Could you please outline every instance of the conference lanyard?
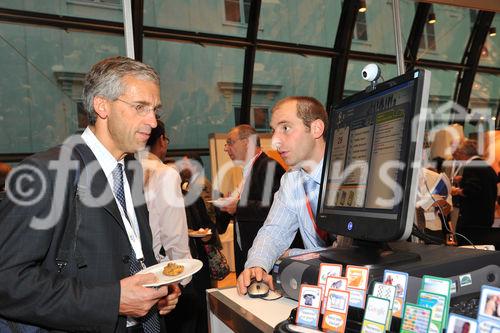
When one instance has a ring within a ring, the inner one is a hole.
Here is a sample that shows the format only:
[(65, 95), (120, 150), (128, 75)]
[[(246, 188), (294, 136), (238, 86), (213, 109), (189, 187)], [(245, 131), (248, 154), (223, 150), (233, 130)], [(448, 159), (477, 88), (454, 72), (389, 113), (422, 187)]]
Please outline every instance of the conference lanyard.
[(468, 164), (473, 160), (481, 157), (477, 155), (475, 155), (471, 157), (462, 164), (463, 163), (456, 163), (458, 164), (456, 168), (454, 168), (453, 172), (452, 181), (460, 172), (463, 166)]
[(326, 242), (328, 238), (328, 233), (317, 226), (315, 219), (310, 202), (306, 188), (304, 185), (304, 190), (305, 196), (306, 206), (310, 217), (313, 224), (314, 229), (317, 234), (322, 240)]
[[(121, 215), (129, 241), (135, 254), (136, 258), (141, 264), (143, 267), (143, 259), (144, 259), (140, 237), (135, 231), (130, 220), (128, 213), (124, 213), (123, 207), (121, 205), (115, 197), (115, 200)], [(128, 181), (125, 185), (125, 180), (123, 185), (128, 187)], [(124, 191), (125, 193), (125, 188)]]

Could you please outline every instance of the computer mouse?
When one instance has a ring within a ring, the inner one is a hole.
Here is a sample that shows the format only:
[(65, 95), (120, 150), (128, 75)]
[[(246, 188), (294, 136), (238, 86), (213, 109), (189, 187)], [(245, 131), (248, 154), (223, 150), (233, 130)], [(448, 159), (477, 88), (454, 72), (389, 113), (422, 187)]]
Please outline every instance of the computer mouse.
[(263, 282), (261, 281), (253, 281), (247, 288), (248, 295), (253, 298), (262, 298), (267, 296), (269, 292), (269, 286)]

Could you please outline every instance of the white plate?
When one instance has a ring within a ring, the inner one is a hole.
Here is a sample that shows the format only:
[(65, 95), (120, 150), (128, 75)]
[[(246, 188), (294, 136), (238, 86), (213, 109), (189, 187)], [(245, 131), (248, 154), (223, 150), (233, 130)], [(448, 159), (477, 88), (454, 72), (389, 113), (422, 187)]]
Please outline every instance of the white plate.
[(191, 237), (200, 238), (207, 236), (212, 235), (212, 231), (209, 229), (207, 231), (193, 230), (189, 229), (188, 231), (188, 235)]
[(211, 200), (207, 201), (214, 204), (213, 205), (220, 208), (225, 206), (233, 199), (229, 198), (220, 198), (216, 200)]
[[(144, 287), (155, 287), (174, 283), (179, 281), (196, 273), (202, 268), (203, 264), (200, 260), (194, 259), (179, 259), (166, 262), (162, 262), (158, 264), (151, 266), (137, 273), (138, 274), (142, 274), (151, 273), (155, 274), (158, 279), (156, 283), (145, 284)], [(181, 274), (174, 276), (167, 276), (163, 274), (163, 270), (166, 265), (172, 262), (184, 266), (184, 270)]]

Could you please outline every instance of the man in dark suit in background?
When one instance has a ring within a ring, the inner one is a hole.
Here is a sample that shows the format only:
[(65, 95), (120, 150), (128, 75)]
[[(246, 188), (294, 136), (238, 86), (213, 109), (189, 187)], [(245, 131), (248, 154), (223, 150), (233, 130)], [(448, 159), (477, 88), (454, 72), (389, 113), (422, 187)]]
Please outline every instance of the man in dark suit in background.
[(219, 219), (224, 227), (221, 229), (225, 230), (230, 219), (234, 216), (235, 223), (234, 228), (234, 245), (236, 273), (238, 275), (243, 271), (248, 252), (258, 231), (263, 224), (266, 218), (273, 200), (274, 193), (279, 189), (281, 177), (285, 171), (278, 162), (265, 155), (260, 146), (260, 140), (254, 128), (249, 125), (240, 125), (233, 128), (228, 134), (224, 149), (234, 163), (243, 165), (243, 181), (228, 199), (226, 205), (219, 209), (225, 213)]
[(175, 307), (180, 291), (177, 285), (155, 289), (142, 286), (157, 281), (153, 274), (133, 275), (144, 267), (157, 263), (152, 248), (151, 232), (143, 193), (142, 168), (130, 155), (145, 146), (152, 128), (157, 127), (156, 116), (161, 104), (158, 74), (149, 66), (125, 57), (115, 57), (106, 59), (94, 65), (86, 77), (84, 88), (84, 102), (91, 124), (82, 135), (69, 138), (63, 145), (35, 155), (22, 162), (13, 172), (8, 185), (7, 197), (0, 206), (0, 318), (0, 330), (24, 331), (20, 324), (34, 325), (48, 330), (137, 333), (164, 332), (165, 328), (158, 315), (168, 313)]
[(465, 140), (456, 149), (453, 153), (454, 159), (460, 162), (460, 166), (463, 171), (462, 176), (456, 176), (454, 182), (459, 184), (459, 187), (452, 187), (452, 195), (459, 198), (460, 214), (457, 224), (457, 232), (463, 232), (464, 228), (473, 227), (491, 227), (494, 221), (495, 204), (497, 196), (497, 182), (498, 178), (494, 170), (478, 155), (477, 144), (476, 140)]

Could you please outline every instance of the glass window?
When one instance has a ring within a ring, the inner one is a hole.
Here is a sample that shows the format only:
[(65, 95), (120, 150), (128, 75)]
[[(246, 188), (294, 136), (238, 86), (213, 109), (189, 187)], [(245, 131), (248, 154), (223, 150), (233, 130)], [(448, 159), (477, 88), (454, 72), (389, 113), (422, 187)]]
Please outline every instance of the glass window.
[(414, 0), (400, 0), (400, 9), (401, 27), (402, 33), (403, 53), (408, 41), (408, 40), (411, 29), (413, 23), (417, 5), (416, 7)]
[[(344, 88), (344, 92), (343, 96), (346, 97), (363, 90), (371, 83), (362, 78), (362, 69), (371, 62), (365, 61), (350, 60), (347, 67), (346, 78)], [(379, 83), (397, 76), (397, 68), (395, 64), (381, 63), (377, 63), (381, 70), (381, 78), (379, 79)]]
[(103, 34), (78, 32), (27, 25), (8, 24), (0, 23), (0, 67), (2, 74), (0, 78), (0, 130), (1, 135), (0, 146), (1, 153), (30, 153), (40, 151), (63, 142), (65, 138), (86, 125), (86, 118), (80, 106), (84, 75), (94, 63), (106, 57), (125, 54), (124, 37)]
[(429, 15), (434, 14), (436, 20), (434, 24), (427, 23), (421, 40), (418, 55), (418, 59), (425, 59), (455, 62), (460, 62), (462, 57), (471, 32), (471, 17), (469, 9), (458, 7), (433, 4)]
[(17, 1), (7, 0), (0, 0), (0, 8), (5, 8), (30, 11), (41, 13), (96, 19), (118, 22), (123, 22), (122, 0), (53, 0), (49, 1), (31, 0), (21, 0)]
[(367, 41), (368, 39), (368, 34), (366, 20), (366, 12), (359, 12), (356, 17), (355, 27), (354, 32), (354, 39), (360, 41)]
[(299, 0), (289, 0), (285, 1), (262, 1), (259, 25), (259, 39), (273, 40), (326, 47), (333, 47), (340, 17), (341, 9), (342, 5), (340, 0), (311, 0), (307, 1)]
[(249, 9), (249, 0), (159, 0), (149, 0), (144, 2), (144, 25), (163, 28), (179, 29), (189, 31), (219, 34), (242, 37), (246, 36), (247, 32), (247, 21)]
[(475, 138), (486, 130), (491, 129), (498, 129), (500, 126), (499, 114), (500, 110), (500, 76), (491, 74), (481, 73), (477, 73), (475, 77), (469, 102), (470, 114), (471, 121), (466, 125), (465, 130), (473, 138)]
[(244, 24), (242, 25), (248, 24), (249, 20), (250, 0), (225, 0), (225, 4), (224, 8), (225, 12), (225, 17), (226, 21), (239, 24)]
[(451, 114), (460, 113), (463, 108), (457, 106), (453, 100), (454, 91), (458, 73), (457, 71), (449, 70), (443, 70), (432, 68), (425, 68), (431, 72), (431, 85), (430, 83), (427, 119), (428, 128), (436, 128), (440, 126), (446, 125), (456, 117)]
[(494, 27), (498, 33), (494, 36), (488, 35), (485, 42), (481, 55), (479, 65), (482, 66), (496, 67), (500, 67), (500, 16), (497, 12), (490, 27)]
[(302, 95), (311, 96), (317, 98), (321, 103), (325, 104), (326, 102), (331, 59), (327, 58), (270, 52), (257, 52), (255, 61), (252, 100), (253, 112), (250, 117), (255, 123), (251, 125), (259, 126), (262, 131), (269, 128), (270, 115), (269, 111), (278, 100), (291, 95)]
[(208, 137), (210, 133), (226, 132), (235, 125), (235, 112), (234, 107), (241, 105), (241, 92), (244, 62), (244, 49), (204, 46), (183, 43), (165, 42), (149, 39), (144, 39), (144, 62), (153, 66), (161, 76), (161, 93), (163, 109), (161, 119), (165, 122), (170, 141), (169, 148), (174, 149), (185, 149), (208, 148)]
[(479, 108), (484, 109), (485, 116), (495, 116), (496, 118), (497, 113), (500, 109), (500, 76), (491, 74), (481, 73), (477, 73), (474, 82), (470, 99), (469, 107), (472, 109)]
[(351, 50), (357, 51), (368, 52), (383, 54), (395, 54), (394, 32), (392, 14), (392, 2), (388, 1), (370, 0), (366, 0), (366, 12), (362, 13), (358, 13), (351, 46)]

